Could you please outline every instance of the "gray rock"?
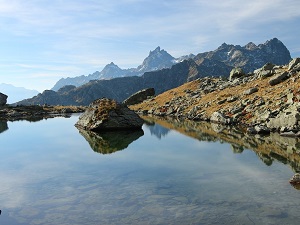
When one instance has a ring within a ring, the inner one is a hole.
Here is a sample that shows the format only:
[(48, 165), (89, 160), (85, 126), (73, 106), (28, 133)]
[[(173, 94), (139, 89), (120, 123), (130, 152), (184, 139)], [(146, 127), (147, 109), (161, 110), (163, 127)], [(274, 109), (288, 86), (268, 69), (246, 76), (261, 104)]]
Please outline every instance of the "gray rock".
[(287, 132), (282, 132), (281, 131), (280, 136), (293, 137), (299, 137), (300, 136), (300, 132), (294, 133), (296, 132), (290, 131), (285, 131)]
[(7, 100), (8, 96), (0, 92), (0, 106), (4, 106), (7, 102)]
[(294, 69), (295, 66), (300, 63), (300, 58), (296, 58), (292, 60), (289, 64), (288, 69), (289, 71)]
[(118, 103), (114, 100), (105, 98), (96, 100), (90, 104), (88, 108), (79, 118), (75, 126), (83, 129), (95, 131), (108, 130), (121, 130), (140, 129), (142, 126), (144, 121), (133, 111), (123, 104)]
[(288, 72), (284, 71), (286, 72), (284, 72), (273, 77), (269, 80), (269, 84), (272, 86), (273, 86), (280, 83), (288, 77)]
[(253, 127), (248, 127), (247, 129), (247, 133), (254, 134), (268, 134), (270, 133), (270, 129), (267, 127), (263, 125), (257, 125)]
[(244, 91), (244, 95), (250, 95), (258, 91), (258, 88), (256, 87), (252, 88), (249, 89)]
[(265, 64), (265, 65), (261, 68), (266, 71), (267, 70), (272, 70), (273, 69), (275, 65), (269, 62)]
[(219, 112), (214, 112), (211, 116), (210, 121), (212, 122), (224, 124), (230, 124), (232, 123), (232, 119)]
[(242, 68), (233, 68), (230, 73), (229, 80), (232, 81), (236, 78), (238, 78), (244, 76), (245, 74)]
[(149, 97), (151, 97), (155, 95), (155, 91), (154, 88), (146, 88), (148, 89), (144, 89), (130, 96), (130, 97), (123, 101), (123, 104), (128, 105), (132, 105), (140, 103), (147, 99)]
[(258, 135), (259, 134), (269, 134), (270, 133), (270, 129), (267, 127), (263, 125), (256, 125), (254, 128)]
[(269, 128), (273, 129), (278, 129), (278, 130), (283, 127), (293, 127), (299, 125), (298, 123), (300, 119), (300, 115), (297, 107), (293, 105), (287, 108), (287, 109), (280, 113), (274, 118), (270, 118), (270, 120), (267, 125)]

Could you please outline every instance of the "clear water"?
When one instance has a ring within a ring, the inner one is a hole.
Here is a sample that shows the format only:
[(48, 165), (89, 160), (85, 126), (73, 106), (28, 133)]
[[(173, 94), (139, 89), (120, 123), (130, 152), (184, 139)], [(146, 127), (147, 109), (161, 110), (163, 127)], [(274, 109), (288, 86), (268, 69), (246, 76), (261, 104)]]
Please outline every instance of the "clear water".
[[(222, 142), (211, 142), (201, 141), (157, 125), (143, 125), (144, 134), (136, 134), (132, 137), (127, 137), (125, 143), (114, 143), (126, 134), (107, 135), (103, 140), (98, 136), (89, 136), (78, 131), (74, 126), (79, 116), (69, 118), (56, 118), (31, 123), (26, 121), (8, 122), (8, 130), (5, 123), (0, 126), (0, 207), (1, 211), (0, 224), (24, 225), (31, 224), (174, 224), (299, 224), (300, 192), (292, 187), (288, 181), (294, 173), (289, 165), (276, 160), (269, 166), (262, 162), (254, 151), (246, 149), (240, 154), (234, 154), (230, 144)], [(100, 154), (102, 147), (111, 150), (112, 154)]]

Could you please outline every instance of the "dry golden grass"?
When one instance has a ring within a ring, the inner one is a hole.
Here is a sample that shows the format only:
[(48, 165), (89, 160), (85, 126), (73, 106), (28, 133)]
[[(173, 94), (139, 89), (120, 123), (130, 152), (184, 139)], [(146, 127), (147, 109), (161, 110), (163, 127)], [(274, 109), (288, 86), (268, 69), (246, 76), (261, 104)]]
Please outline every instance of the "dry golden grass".
[[(185, 114), (195, 106), (199, 106), (199, 112), (205, 111), (207, 116), (210, 117), (212, 113), (221, 109), (228, 110), (238, 105), (242, 100), (252, 100), (253, 104), (263, 99), (267, 103), (270, 110), (273, 110), (279, 107), (278, 101), (287, 101), (286, 95), (292, 92), (294, 95), (294, 101), (299, 101), (297, 97), (300, 97), (300, 73), (299, 73), (281, 83), (274, 86), (269, 85), (270, 78), (259, 79), (240, 85), (234, 87), (230, 87), (222, 90), (217, 90), (213, 92), (203, 95), (199, 98), (195, 98), (193, 104), (184, 109)], [(200, 85), (201, 79), (187, 83), (186, 83), (181, 86), (165, 92), (150, 100), (144, 101), (143, 103), (131, 106), (129, 107), (135, 111), (144, 110), (149, 110), (154, 107), (158, 108), (165, 105), (172, 100), (172, 98), (181, 96), (186, 98), (186, 90), (197, 91)], [(251, 123), (255, 118), (255, 112), (244, 112), (243, 121), (245, 123)], [(235, 96), (239, 98), (233, 102), (226, 102), (222, 104), (218, 104), (219, 101), (228, 98), (232, 96)], [(250, 95), (244, 95), (243, 92), (253, 87), (257, 87), (258, 91)], [(279, 73), (285, 72), (287, 68), (285, 67), (276, 72)], [(209, 107), (206, 105), (210, 103)]]

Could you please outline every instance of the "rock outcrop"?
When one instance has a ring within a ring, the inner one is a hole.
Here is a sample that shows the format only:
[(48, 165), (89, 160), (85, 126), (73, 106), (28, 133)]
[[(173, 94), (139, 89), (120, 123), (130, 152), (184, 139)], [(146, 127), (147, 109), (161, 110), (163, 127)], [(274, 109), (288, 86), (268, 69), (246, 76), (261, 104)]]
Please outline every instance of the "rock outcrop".
[(146, 88), (148, 89), (144, 89), (134, 94), (125, 100), (124, 99), (123, 104), (128, 105), (132, 105), (140, 103), (147, 99), (149, 97), (153, 97), (155, 95), (155, 91), (154, 88)]
[(102, 99), (98, 99), (91, 103), (84, 113), (80, 116), (78, 121), (75, 125), (76, 127), (81, 128), (86, 130), (97, 131), (122, 130), (129, 130), (140, 129), (144, 122), (136, 113), (123, 104), (119, 103), (114, 100), (104, 98)]
[(207, 77), (196, 80), (161, 94), (140, 104), (130, 106), (130, 108), (144, 114), (149, 114), (159, 116), (170, 116), (180, 118), (186, 118), (190, 120), (197, 120), (210, 121), (222, 124), (240, 124), (249, 127), (248, 132), (252, 134), (268, 134), (272, 131), (277, 131), (282, 133), (282, 135), (298, 137), (300, 134), (300, 71), (296, 68), (300, 67), (300, 60), (294, 59), (289, 64), (282, 66), (278, 66), (267, 62), (263, 67), (243, 76), (238, 76), (234, 79), (228, 80), (221, 78), (215, 78)]
[(4, 106), (7, 102), (7, 100), (8, 96), (0, 92), (0, 106)]

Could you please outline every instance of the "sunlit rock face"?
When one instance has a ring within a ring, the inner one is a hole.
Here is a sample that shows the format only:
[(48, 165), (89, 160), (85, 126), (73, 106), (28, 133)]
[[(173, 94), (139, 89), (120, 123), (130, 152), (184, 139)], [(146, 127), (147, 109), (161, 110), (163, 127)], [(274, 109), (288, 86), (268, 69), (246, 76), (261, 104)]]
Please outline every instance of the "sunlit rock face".
[(74, 125), (80, 128), (93, 131), (110, 130), (128, 130), (141, 129), (144, 122), (136, 113), (123, 104), (119, 103), (114, 100), (109, 99), (105, 98), (96, 100), (91, 103), (86, 111), (80, 116), (78, 122)]

